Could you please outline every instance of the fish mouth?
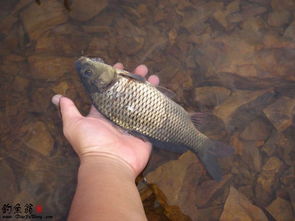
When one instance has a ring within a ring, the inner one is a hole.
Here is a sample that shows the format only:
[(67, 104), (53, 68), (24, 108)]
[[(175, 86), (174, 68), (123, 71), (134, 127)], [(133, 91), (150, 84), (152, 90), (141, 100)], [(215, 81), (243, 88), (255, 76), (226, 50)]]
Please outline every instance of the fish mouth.
[(81, 70), (84, 64), (88, 62), (89, 59), (86, 57), (80, 57), (75, 63), (75, 67), (78, 73), (80, 73)]
[(80, 73), (81, 70), (83, 66), (84, 65), (88, 63), (93, 63), (98, 62), (96, 63), (101, 63), (105, 64), (104, 63), (103, 59), (102, 59), (98, 57), (94, 58), (90, 58), (82, 56), (82, 57), (79, 58), (75, 63), (76, 70)]

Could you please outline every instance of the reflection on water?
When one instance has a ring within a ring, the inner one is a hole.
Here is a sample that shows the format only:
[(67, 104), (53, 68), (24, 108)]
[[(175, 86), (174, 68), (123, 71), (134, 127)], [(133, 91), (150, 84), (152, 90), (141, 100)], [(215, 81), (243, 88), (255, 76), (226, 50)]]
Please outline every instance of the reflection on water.
[(80, 55), (101, 57), (110, 64), (120, 60), (130, 70), (140, 63), (148, 64), (151, 73), (160, 75), (162, 85), (168, 87), (177, 93), (177, 99), (187, 110), (209, 112), (201, 131), (211, 138), (231, 144), (235, 149), (235, 155), (219, 160), (226, 174), (219, 184), (209, 178), (195, 156), (188, 152), (178, 158), (167, 152), (155, 152), (145, 174), (148, 185), (138, 178), (139, 188), (149, 220), (219, 220), (283, 220), (294, 220), (295, 202), (294, 178), (295, 138), (294, 116), (295, 102), (295, 2), (288, 0), (195, 0), (135, 1), (77, 0), (69, 1), (70, 11), (59, 0), (43, 1), (38, 5), (34, 0), (1, 0), (0, 5), (0, 57), (1, 89), (0, 116), (1, 120), (0, 175), (0, 200), (2, 209), (5, 204), (25, 206), (31, 204), (34, 209), (42, 207), (42, 215), (52, 215), (56, 221), (65, 219), (75, 189), (78, 160), (62, 133), (61, 122), (50, 100), (56, 92), (73, 98), (81, 110), (86, 113), (89, 107), (89, 102), (74, 70), (73, 63)]

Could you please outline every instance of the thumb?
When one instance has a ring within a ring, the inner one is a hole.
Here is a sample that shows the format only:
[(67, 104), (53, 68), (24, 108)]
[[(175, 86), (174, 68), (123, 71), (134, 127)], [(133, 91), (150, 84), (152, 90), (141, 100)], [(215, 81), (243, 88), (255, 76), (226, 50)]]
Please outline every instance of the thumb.
[(61, 113), (64, 126), (76, 120), (81, 117), (83, 116), (81, 114), (71, 99), (68, 98), (61, 95), (55, 95), (54, 97), (53, 95), (52, 101), (60, 110)]

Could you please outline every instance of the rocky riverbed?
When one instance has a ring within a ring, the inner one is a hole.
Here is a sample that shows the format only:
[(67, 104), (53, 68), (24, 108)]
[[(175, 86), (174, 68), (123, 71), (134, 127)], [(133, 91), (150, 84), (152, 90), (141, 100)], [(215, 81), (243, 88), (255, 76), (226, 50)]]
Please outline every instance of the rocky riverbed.
[(155, 149), (148, 166), (137, 181), (146, 212), (149, 220), (217, 220), (228, 221), (233, 220), (290, 221), (295, 219), (295, 123), (295, 0), (153, 0), (149, 1), (89, 0), (67, 0), (65, 5), (63, 0), (1, 0), (0, 5), (0, 106), (0, 132), (1, 136), (0, 155), (0, 206), (9, 203), (14, 206), (19, 203), (23, 204), (43, 205), (43, 215), (52, 215), (55, 220), (65, 220), (75, 190), (78, 159), (62, 134), (62, 125), (57, 111), (50, 101), (54, 94), (59, 93), (72, 98), (85, 115), (91, 104), (75, 72), (73, 63), (80, 56), (102, 57), (110, 65), (120, 60), (130, 71), (143, 62), (147, 65), (151, 74), (157, 74), (161, 80), (161, 85), (175, 91), (177, 101), (189, 111), (206, 112), (206, 118), (201, 128), (202, 132), (211, 138), (232, 145), (236, 152), (232, 155), (219, 160), (225, 174), (221, 182), (215, 182), (208, 176), (198, 159), (190, 151), (180, 155)]

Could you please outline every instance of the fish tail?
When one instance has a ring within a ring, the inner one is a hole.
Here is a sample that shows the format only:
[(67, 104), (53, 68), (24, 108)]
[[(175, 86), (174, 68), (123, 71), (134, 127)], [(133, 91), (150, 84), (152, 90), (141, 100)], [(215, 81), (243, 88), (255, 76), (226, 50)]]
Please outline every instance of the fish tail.
[(197, 154), (203, 164), (208, 172), (212, 177), (214, 179), (217, 181), (221, 180), (223, 175), (220, 167), (217, 160), (220, 156), (221, 157), (227, 156), (233, 153), (233, 148), (221, 142), (216, 141), (212, 141), (208, 137), (203, 144), (198, 149)]

